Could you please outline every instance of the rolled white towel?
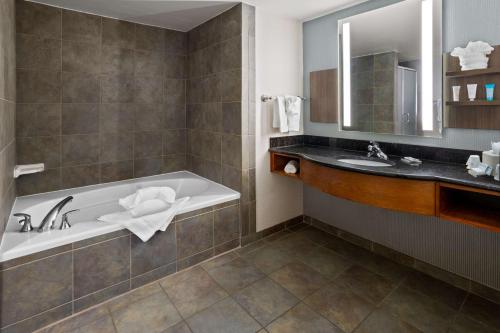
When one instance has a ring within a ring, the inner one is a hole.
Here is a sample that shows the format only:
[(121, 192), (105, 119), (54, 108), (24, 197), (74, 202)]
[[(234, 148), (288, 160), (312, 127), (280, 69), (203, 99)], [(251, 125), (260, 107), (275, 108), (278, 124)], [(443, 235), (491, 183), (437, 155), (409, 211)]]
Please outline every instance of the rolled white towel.
[(298, 161), (294, 160), (290, 160), (286, 165), (284, 169), (285, 173), (291, 174), (295, 174), (298, 172), (299, 168), (299, 166)]
[(153, 200), (148, 200), (141, 203), (134, 207), (135, 208), (130, 209), (130, 212), (133, 217), (141, 217), (145, 215), (149, 215), (157, 213), (166, 210), (172, 205), (160, 199), (151, 199)]
[(175, 202), (176, 192), (171, 188), (166, 186), (164, 187), (149, 187), (137, 190), (137, 192), (119, 200), (119, 203), (124, 209), (129, 210), (144, 202), (149, 200), (158, 199), (163, 201), (167, 203), (171, 203)]

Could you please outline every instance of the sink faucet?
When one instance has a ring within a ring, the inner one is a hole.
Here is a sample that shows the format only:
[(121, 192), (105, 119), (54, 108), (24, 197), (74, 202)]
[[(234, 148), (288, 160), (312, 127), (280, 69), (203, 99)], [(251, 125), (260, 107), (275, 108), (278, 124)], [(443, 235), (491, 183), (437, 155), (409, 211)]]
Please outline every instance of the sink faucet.
[(379, 158), (385, 160), (389, 159), (388, 158), (386, 154), (380, 148), (378, 143), (374, 141), (370, 141), (370, 143), (368, 147), (368, 152), (367, 156), (369, 157), (373, 157), (375, 155)]
[(57, 217), (64, 206), (73, 200), (73, 196), (69, 196), (57, 203), (47, 214), (42, 221), (40, 225), (37, 230), (39, 232), (43, 232), (54, 228), (54, 224), (56, 220)]

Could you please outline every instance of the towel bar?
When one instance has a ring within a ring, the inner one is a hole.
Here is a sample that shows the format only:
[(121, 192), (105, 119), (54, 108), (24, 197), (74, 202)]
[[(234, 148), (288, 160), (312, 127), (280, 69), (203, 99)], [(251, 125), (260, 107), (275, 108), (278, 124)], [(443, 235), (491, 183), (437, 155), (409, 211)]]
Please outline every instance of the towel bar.
[[(272, 100), (276, 97), (267, 95), (262, 95), (261, 97), (261, 101), (263, 102), (267, 102)], [(305, 102), (306, 98), (300, 96), (296, 96), (298, 97)]]

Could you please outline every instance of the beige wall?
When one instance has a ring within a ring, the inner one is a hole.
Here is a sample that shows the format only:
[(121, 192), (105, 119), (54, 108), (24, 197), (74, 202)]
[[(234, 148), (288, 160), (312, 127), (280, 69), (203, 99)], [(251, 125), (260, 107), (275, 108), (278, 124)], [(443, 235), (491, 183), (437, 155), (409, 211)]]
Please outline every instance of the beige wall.
[[(280, 18), (278, 13), (264, 11), (257, 7), (256, 18), (256, 116), (256, 186), (257, 208), (257, 231), (263, 230), (286, 220), (303, 214), (302, 186), (301, 182), (271, 174), (269, 170), (269, 137), (284, 135), (271, 127), (272, 121), (272, 103), (260, 103), (260, 95), (294, 94), (301, 95), (302, 89), (302, 25), (299, 21), (286, 18)], [(303, 131), (291, 133), (291, 135), (301, 134)]]

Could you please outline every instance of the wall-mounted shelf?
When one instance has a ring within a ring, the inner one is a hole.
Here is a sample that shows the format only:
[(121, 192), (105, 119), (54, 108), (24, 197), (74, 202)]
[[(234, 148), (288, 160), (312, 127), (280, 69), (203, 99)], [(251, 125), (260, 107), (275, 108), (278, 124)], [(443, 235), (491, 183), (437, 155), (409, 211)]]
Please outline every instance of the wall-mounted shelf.
[[(446, 107), (444, 111), (444, 127), (449, 128), (483, 129), (494, 130), (500, 130), (500, 46), (498, 45), (489, 57), (489, 68), (476, 70), (462, 71), (459, 63), (459, 59), (448, 54), (445, 54), (444, 58), (445, 70), (444, 99), (446, 101)], [(467, 100), (467, 84), (478, 84), (477, 100), (472, 102)], [(488, 83), (495, 83), (496, 85), (494, 96), (494, 101), (490, 102), (486, 101), (486, 97), (484, 85)], [(461, 101), (457, 102), (452, 102), (452, 86), (457, 85), (461, 87), (460, 96)]]
[(500, 100), (489, 101), (483, 100), (478, 100), (474, 101), (468, 101), (450, 102), (446, 102), (446, 105), (451, 106), (461, 107), (476, 106), (492, 106), (490, 107), (500, 106)]
[(488, 75), (495, 75), (500, 74), (500, 69), (496, 68), (485, 68), (487, 69), (483, 69), (464, 71), (452, 71), (446, 72), (446, 76), (451, 77), (458, 77), (456, 78), (465, 77), (470, 77)]

